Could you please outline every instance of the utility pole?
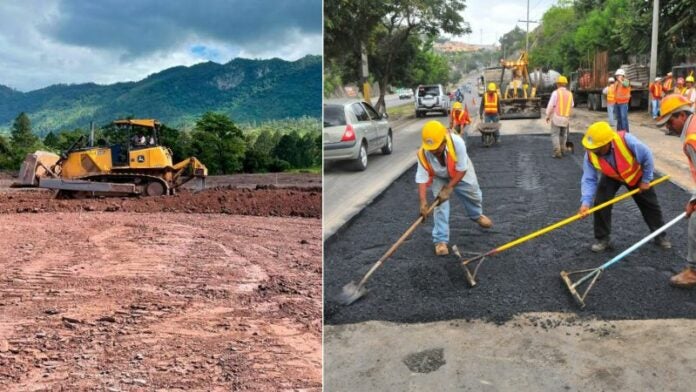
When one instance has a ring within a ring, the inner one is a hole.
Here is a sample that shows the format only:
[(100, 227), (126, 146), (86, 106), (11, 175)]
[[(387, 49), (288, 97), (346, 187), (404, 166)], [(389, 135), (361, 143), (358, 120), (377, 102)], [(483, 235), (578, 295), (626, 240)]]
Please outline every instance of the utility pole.
[(528, 54), (529, 50), (529, 23), (538, 23), (537, 21), (533, 21), (529, 19), (529, 14), (530, 10), (529, 5), (529, 0), (527, 0), (527, 15), (526, 20), (518, 20), (518, 22), (526, 22), (526, 41), (525, 50)]
[(653, 7), (652, 30), (651, 48), (650, 69), (650, 81), (654, 81), (657, 74), (657, 55), (658, 35), (659, 13), (659, 0), (653, 0)]

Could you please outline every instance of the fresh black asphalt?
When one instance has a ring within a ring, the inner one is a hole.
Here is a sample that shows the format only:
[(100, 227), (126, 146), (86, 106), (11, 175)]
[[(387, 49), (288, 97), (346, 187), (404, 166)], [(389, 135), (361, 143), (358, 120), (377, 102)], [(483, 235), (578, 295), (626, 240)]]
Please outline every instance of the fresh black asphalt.
[[(674, 289), (668, 285), (668, 278), (685, 265), (687, 224), (685, 219), (667, 231), (674, 248), (665, 251), (649, 242), (606, 271), (589, 294), (586, 309), (580, 310), (568, 293), (559, 276), (560, 270), (576, 270), (597, 267), (650, 233), (632, 199), (625, 200), (614, 206), (612, 242), (615, 249), (598, 255), (589, 250), (593, 241), (592, 216), (575, 222), (487, 259), (479, 271), (477, 288), (469, 288), (455, 256), (438, 257), (434, 255), (431, 237), (432, 218), (422, 225), (370, 279), (366, 296), (349, 306), (340, 305), (337, 300), (343, 286), (352, 280), (358, 281), (417, 217), (418, 201), (414, 166), (398, 179), (372, 203), (325, 243), (324, 279), (325, 287), (325, 319), (328, 324), (340, 324), (379, 320), (409, 323), (459, 319), (482, 319), (495, 322), (504, 322), (520, 312), (560, 312), (575, 313), (583, 318), (616, 319), (694, 318), (696, 314), (696, 290)], [(482, 147), (479, 138), (470, 137), (467, 143), (483, 193), (484, 211), (495, 223), (492, 229), (484, 230), (464, 216), (462, 203), (453, 196), (450, 244), (456, 244), (462, 252), (480, 253), (494, 248), (575, 214), (580, 206), (581, 151), (560, 160), (552, 159), (549, 135), (504, 136), (501, 144), (490, 148)], [(666, 223), (682, 212), (689, 194), (672, 183), (662, 183), (656, 189)], [(575, 146), (581, 146), (579, 134), (570, 134)]]

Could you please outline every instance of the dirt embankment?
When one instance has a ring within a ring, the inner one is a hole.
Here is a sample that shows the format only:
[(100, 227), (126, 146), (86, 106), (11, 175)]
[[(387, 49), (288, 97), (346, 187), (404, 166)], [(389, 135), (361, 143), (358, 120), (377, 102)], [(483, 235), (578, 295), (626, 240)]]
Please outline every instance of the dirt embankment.
[(53, 198), (53, 193), (45, 190), (26, 190), (18, 192), (8, 192), (0, 193), (0, 213), (25, 213), (94, 211), (115, 212), (151, 212), (214, 213), (261, 216), (291, 216), (317, 218), (321, 218), (321, 188), (316, 187), (308, 188), (295, 187), (291, 188), (276, 188), (271, 185), (267, 186), (257, 185), (256, 189), (236, 188), (230, 186), (207, 189), (197, 193), (184, 190), (173, 196), (151, 197), (133, 197), (89, 199), (60, 200)]

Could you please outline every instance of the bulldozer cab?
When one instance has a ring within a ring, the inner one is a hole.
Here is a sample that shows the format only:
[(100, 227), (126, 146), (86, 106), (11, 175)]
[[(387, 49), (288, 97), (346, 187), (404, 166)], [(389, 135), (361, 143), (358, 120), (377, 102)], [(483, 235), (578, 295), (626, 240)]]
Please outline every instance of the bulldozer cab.
[(129, 165), (130, 152), (132, 151), (159, 146), (159, 129), (161, 125), (158, 121), (151, 119), (129, 119), (125, 120), (117, 120), (113, 122), (118, 132), (115, 142), (110, 146), (112, 158), (112, 165), (115, 167), (121, 167)]

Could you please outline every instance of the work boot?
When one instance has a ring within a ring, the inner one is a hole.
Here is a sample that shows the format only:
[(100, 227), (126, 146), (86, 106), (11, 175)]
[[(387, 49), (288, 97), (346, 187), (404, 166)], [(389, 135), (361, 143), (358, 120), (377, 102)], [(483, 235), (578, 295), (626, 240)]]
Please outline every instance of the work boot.
[(476, 222), (480, 227), (485, 228), (491, 228), (493, 225), (493, 223), (489, 218), (482, 214), (476, 221)]
[(554, 148), (554, 149), (552, 157), (558, 159), (562, 158), (562, 153), (560, 148)]
[(449, 254), (447, 243), (443, 242), (440, 242), (435, 245), (435, 254), (438, 256), (445, 256)]
[(681, 288), (690, 288), (696, 286), (696, 270), (690, 267), (688, 267), (678, 274), (671, 277), (670, 280), (670, 285)]
[(600, 253), (603, 252), (609, 248), (610, 248), (610, 245), (609, 240), (598, 240), (596, 243), (591, 246), (591, 250), (596, 253)]
[(659, 237), (655, 239), (655, 244), (665, 250), (671, 249), (672, 248), (672, 244), (671, 243), (667, 238), (663, 236), (664, 237)]

